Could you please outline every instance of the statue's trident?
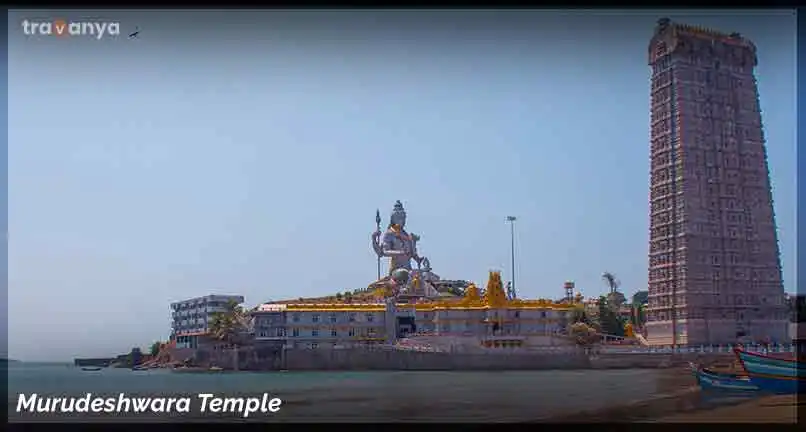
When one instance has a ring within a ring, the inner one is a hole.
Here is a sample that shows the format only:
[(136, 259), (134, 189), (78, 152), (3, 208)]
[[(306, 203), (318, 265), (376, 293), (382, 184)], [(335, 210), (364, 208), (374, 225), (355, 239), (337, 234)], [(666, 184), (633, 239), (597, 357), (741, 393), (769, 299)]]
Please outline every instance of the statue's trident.
[[(376, 222), (377, 232), (381, 232), (381, 218), (379, 209), (376, 209), (376, 216), (375, 220)], [(379, 254), (377, 257), (377, 280), (381, 280), (381, 257)]]

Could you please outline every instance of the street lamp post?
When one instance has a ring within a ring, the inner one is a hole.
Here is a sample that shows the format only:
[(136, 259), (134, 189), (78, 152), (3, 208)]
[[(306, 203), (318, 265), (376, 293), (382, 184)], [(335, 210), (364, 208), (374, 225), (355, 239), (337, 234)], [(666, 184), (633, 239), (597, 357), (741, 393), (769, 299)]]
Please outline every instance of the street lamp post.
[(506, 221), (510, 224), (511, 232), (511, 284), (512, 292), (514, 293), (516, 292), (515, 277), (515, 255), (514, 232), (514, 224), (517, 218), (513, 216), (507, 216)]

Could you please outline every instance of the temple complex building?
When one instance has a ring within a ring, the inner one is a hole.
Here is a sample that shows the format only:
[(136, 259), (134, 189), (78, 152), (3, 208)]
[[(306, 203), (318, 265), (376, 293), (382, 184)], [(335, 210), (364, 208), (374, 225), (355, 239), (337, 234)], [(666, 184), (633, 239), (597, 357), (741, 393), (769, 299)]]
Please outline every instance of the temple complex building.
[[(402, 203), (398, 200), (394, 205), (387, 229), (382, 231), (379, 212), (376, 213), (376, 231), (371, 234), (371, 245), (377, 256), (378, 279), (370, 283), (366, 290), (356, 290), (354, 296), (331, 296), (312, 301), (281, 301), (262, 304), (251, 310), (250, 341), (258, 350), (313, 349), (334, 349), (383, 345), (387, 348), (465, 352), (503, 352), (508, 349), (576, 347), (576, 340), (567, 333), (574, 309), (582, 299), (581, 293), (558, 301), (517, 299), (507, 295), (499, 272), (491, 270), (486, 287), (482, 291), (472, 282), (461, 280), (444, 280), (433, 272), (428, 258), (420, 255), (416, 246), (421, 237), (406, 230), (407, 215)], [(185, 330), (198, 331), (192, 344), (177, 344), (176, 349), (186, 349), (185, 357), (191, 356), (188, 350), (199, 348), (198, 339), (211, 345), (210, 330), (206, 325), (185, 329), (182, 310), (190, 307), (212, 312), (222, 311), (218, 303), (204, 303), (218, 296), (175, 303), (176, 336), (186, 338)], [(388, 270), (383, 275), (381, 262), (388, 258)], [(243, 297), (232, 298), (240, 303)]]
[(652, 344), (709, 344), (747, 342), (784, 342), (787, 334), (787, 318), (768, 166), (754, 69), (757, 63), (755, 45), (737, 33), (728, 34), (660, 19), (649, 45), (649, 64), (651, 68), (651, 162), (650, 206), (648, 340)]
[(547, 300), (507, 300), (499, 272), (491, 272), (489, 281), (483, 295), (475, 285), (468, 286), (463, 297), (449, 300), (433, 299), (422, 299), (418, 302), (409, 302), (410, 298), (377, 298), (374, 302), (357, 304), (347, 303), (307, 304), (303, 303), (263, 304), (253, 313), (256, 341), (271, 342), (291, 348), (327, 348), (374, 344), (393, 344), (403, 340), (413, 346), (419, 344), (436, 348), (459, 347), (471, 350), (573, 344), (563, 335), (568, 324), (570, 305), (557, 303)]

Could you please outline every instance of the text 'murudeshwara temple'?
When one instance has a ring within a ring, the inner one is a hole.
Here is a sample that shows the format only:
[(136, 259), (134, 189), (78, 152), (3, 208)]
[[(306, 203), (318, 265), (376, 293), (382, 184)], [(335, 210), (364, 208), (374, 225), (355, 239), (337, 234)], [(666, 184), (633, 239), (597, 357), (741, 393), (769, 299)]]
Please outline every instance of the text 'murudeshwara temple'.
[(651, 159), (648, 339), (651, 344), (702, 344), (747, 341), (783, 342), (787, 334), (787, 321), (776, 228), (754, 68), (757, 62), (755, 45), (737, 33), (728, 34), (660, 19), (649, 45), (649, 64), (652, 70), (651, 87)]

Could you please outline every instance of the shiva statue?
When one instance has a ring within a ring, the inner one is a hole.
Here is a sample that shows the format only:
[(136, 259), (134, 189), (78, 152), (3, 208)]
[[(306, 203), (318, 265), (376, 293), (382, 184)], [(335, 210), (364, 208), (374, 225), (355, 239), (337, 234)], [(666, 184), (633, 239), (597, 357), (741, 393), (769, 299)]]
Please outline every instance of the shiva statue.
[[(419, 256), (417, 249), (417, 243), (420, 237), (405, 230), (406, 220), (406, 212), (400, 199), (394, 205), (390, 218), (390, 222), (385, 232), (381, 232), (379, 221), (378, 228), (372, 235), (372, 247), (379, 258), (390, 258), (390, 263), (388, 275), (372, 285), (391, 285), (396, 296), (401, 292), (414, 294), (414, 290), (422, 291), (425, 295), (437, 292), (428, 282), (439, 278), (431, 272), (430, 262), (427, 258)], [(417, 264), (417, 269), (413, 269), (412, 260)]]

